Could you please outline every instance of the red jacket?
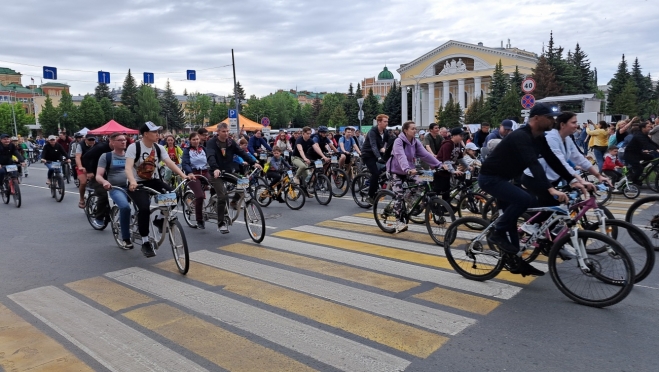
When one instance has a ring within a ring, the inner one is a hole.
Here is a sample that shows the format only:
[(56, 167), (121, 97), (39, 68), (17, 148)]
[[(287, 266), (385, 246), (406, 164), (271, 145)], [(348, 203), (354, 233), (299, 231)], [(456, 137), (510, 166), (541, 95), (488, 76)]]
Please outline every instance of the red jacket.
[(602, 168), (602, 170), (615, 170), (615, 167), (623, 167), (623, 164), (616, 158), (614, 161), (612, 156), (606, 154)]

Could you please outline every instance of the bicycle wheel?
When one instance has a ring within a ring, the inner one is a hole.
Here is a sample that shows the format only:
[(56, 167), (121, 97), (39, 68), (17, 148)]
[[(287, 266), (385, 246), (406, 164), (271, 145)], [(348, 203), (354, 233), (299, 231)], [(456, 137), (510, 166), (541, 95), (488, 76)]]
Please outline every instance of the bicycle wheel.
[(601, 246), (606, 245), (613, 251), (605, 250), (598, 254), (588, 253), (584, 260), (588, 270), (581, 268), (576, 258), (558, 263), (559, 252), (566, 246), (571, 247), (571, 238), (568, 234), (554, 243), (548, 258), (548, 266), (552, 279), (560, 291), (569, 298), (576, 302), (587, 306), (598, 307), (606, 307), (622, 301), (632, 290), (634, 282), (634, 266), (630, 257), (621, 245), (608, 236), (597, 232), (582, 230), (578, 230), (579, 243), (589, 251), (598, 251)]
[(9, 187), (7, 183), (9, 181), (2, 181), (2, 186), (0, 189), (1, 194), (3, 203), (6, 204), (8, 204), (10, 200), (10, 191)]
[(171, 220), (169, 223), (169, 241), (177, 268), (180, 273), (186, 275), (189, 269), (189, 254), (187, 241), (181, 225), (178, 220)]
[(64, 179), (65, 179), (67, 184), (70, 183), (71, 174), (70, 170), (70, 166), (68, 164), (64, 164), (63, 167), (64, 173), (63, 171)]
[(484, 207), (489, 200), (485, 196), (478, 194), (473, 194), (471, 195), (466, 195), (457, 201), (457, 213), (459, 218), (466, 217), (479, 217), (479, 218), (483, 215)]
[(256, 243), (260, 243), (264, 239), (266, 227), (265, 222), (265, 218), (261, 209), (259, 205), (251, 200), (246, 203), (244, 213), (244, 221), (246, 225), (250, 238)]
[(394, 233), (395, 229), (396, 218), (393, 207), (395, 199), (395, 194), (389, 190), (380, 190), (376, 195), (374, 199), (373, 212), (376, 223), (381, 230), (387, 233)]
[(328, 205), (332, 198), (332, 187), (330, 179), (326, 176), (322, 174), (317, 174), (315, 183), (313, 185), (314, 191), (314, 195), (319, 204), (324, 205)]
[(492, 197), (488, 199), (488, 200), (483, 206), (481, 217), (482, 218), (489, 221), (494, 221), (498, 216), (498, 210), (496, 200), (494, 197)]
[(270, 205), (272, 201), (272, 198), (271, 191), (268, 186), (260, 185), (259, 184), (256, 188), (255, 195), (255, 201), (262, 207), (266, 207)]
[(65, 186), (63, 178), (61, 176), (57, 176), (55, 179), (56, 185), (56, 190), (55, 197), (57, 202), (61, 202), (63, 199), (65, 192)]
[(358, 206), (362, 208), (370, 208), (372, 205), (367, 201), (369, 185), (370, 175), (369, 173), (360, 173), (352, 180), (351, 187), (351, 191), (353, 199)]
[(184, 220), (189, 227), (196, 228), (197, 225), (195, 205), (195, 197), (193, 191), (187, 191), (182, 198), (181, 201)]
[[(446, 257), (453, 268), (464, 277), (471, 280), (482, 281), (488, 280), (494, 278), (502, 269), (504, 265), (500, 252), (495, 246), (490, 246), (487, 242), (487, 235), (490, 231), (484, 231), (491, 223), (485, 219), (474, 217), (465, 217), (456, 220), (448, 226), (444, 239), (444, 250)], [(477, 225), (477, 229), (472, 228)]]
[(446, 232), (446, 230), (451, 223), (456, 220), (452, 209), (448, 203), (439, 197), (433, 196), (427, 204), (425, 214), (427, 231), (434, 242), (440, 246), (443, 246)]
[(612, 187), (608, 186), (608, 184), (605, 184), (606, 188), (604, 190), (600, 190), (597, 186), (602, 183), (596, 176), (589, 174), (583, 177), (585, 180), (592, 183), (596, 186), (595, 189), (594, 194), (596, 198), (598, 206), (603, 206), (608, 204), (612, 199)]
[(629, 199), (633, 199), (637, 198), (640, 194), (640, 190), (637, 185), (632, 184), (634, 183), (628, 182), (623, 188), (622, 192), (625, 197)]
[(426, 219), (427, 217), (425, 212), (426, 210), (425, 206), (421, 203), (419, 203), (416, 207), (411, 210), (407, 215), (410, 222), (412, 222), (416, 224), (424, 224), (426, 223)]
[(655, 192), (659, 192), (659, 179), (658, 175), (659, 171), (659, 165), (655, 165), (650, 171), (647, 176), (645, 180), (646, 184), (651, 190)]
[(96, 195), (90, 195), (87, 199), (85, 205), (84, 211), (86, 216), (89, 223), (93, 229), (101, 231), (105, 229), (108, 225), (108, 221), (104, 219), (103, 225), (96, 222), (97, 208), (97, 201), (98, 199)]
[(300, 187), (294, 184), (290, 183), (284, 186), (284, 190), (282, 191), (286, 204), (289, 208), (293, 210), (297, 210), (301, 209), (304, 205), (306, 201), (306, 197), (304, 193)]
[(633, 203), (630, 207), (625, 217), (625, 221), (630, 223), (638, 227), (648, 236), (655, 251), (659, 251), (659, 195), (655, 195), (640, 199)]
[(110, 214), (110, 220), (111, 228), (114, 240), (118, 247), (124, 249), (123, 241), (121, 235), (120, 217), (119, 215), (120, 211), (118, 206), (114, 205), (112, 208)]
[(332, 188), (332, 192), (333, 196), (338, 197), (342, 197), (346, 195), (349, 190), (349, 186), (350, 182), (346, 172), (344, 170), (336, 168), (332, 168), (330, 175), (330, 179)]
[(58, 183), (57, 178), (57, 176), (53, 176), (50, 180), (50, 185), (51, 197), (54, 198), (55, 198), (57, 191), (56, 193)]

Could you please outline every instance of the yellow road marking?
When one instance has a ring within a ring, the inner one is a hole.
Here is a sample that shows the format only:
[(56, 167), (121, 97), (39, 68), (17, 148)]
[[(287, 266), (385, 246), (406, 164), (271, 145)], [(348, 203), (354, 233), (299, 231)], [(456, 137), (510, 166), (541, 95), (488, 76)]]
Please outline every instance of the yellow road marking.
[(150, 297), (140, 293), (102, 277), (95, 277), (66, 284), (66, 286), (104, 306), (114, 311), (119, 311), (134, 306), (148, 303), (154, 300)]
[(347, 280), (398, 293), (409, 289), (418, 286), (419, 282), (394, 277), (382, 274), (331, 262), (273, 250), (241, 243), (237, 243), (222, 247), (223, 250), (282, 264), (315, 272), (330, 276)]
[[(288, 230), (272, 234), (274, 236), (334, 247), (346, 250), (360, 252), (399, 260), (409, 262), (445, 269), (453, 270), (448, 260), (444, 257), (380, 246), (367, 243), (353, 241), (303, 232)], [(530, 276), (524, 277), (520, 275), (512, 274), (506, 271), (502, 271), (496, 278), (517, 283), (526, 284), (531, 283), (535, 278)]]
[(369, 213), (365, 212), (361, 212), (363, 213), (359, 213), (352, 215), (356, 217), (369, 218), (374, 218), (374, 216), (372, 212)]
[(156, 304), (133, 310), (124, 314), (125, 317), (203, 357), (223, 368), (232, 371), (264, 371), (268, 370), (279, 371), (313, 371), (315, 370), (291, 358), (267, 348), (238, 335), (165, 304)]
[(92, 369), (67, 350), (60, 344), (21, 318), (6, 307), (0, 304), (0, 366), (3, 371), (46, 371), (50, 372), (93, 371)]
[[(187, 274), (188, 278), (199, 281), (212, 286), (222, 286), (224, 290), (267, 304), (362, 337), (396, 349), (418, 357), (426, 358), (448, 341), (447, 337), (439, 335), (356, 309), (337, 304), (333, 302), (291, 290), (258, 280), (201, 264), (196, 263), (194, 269)], [(161, 269), (174, 272), (174, 267), (169, 261), (155, 265)]]
[(414, 297), (435, 303), (459, 309), (478, 314), (485, 315), (489, 313), (497, 307), (500, 303), (499, 301), (488, 299), (473, 295), (462, 293), (438, 287), (416, 295)]

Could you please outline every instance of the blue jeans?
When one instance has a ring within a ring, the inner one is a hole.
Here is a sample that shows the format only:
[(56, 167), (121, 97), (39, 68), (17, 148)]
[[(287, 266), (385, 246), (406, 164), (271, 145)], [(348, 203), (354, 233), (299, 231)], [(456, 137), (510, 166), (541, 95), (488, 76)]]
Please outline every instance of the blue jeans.
[(130, 240), (130, 227), (131, 207), (129, 199), (127, 194), (119, 190), (113, 189), (108, 192), (113, 201), (118, 207), (120, 212), (119, 215), (119, 220), (120, 224), (121, 234), (123, 240)]
[(54, 170), (52, 168), (52, 164), (48, 162), (45, 164), (48, 169), (47, 175), (47, 179), (50, 180), (52, 178)]
[(512, 244), (519, 249), (519, 236), (517, 230), (517, 222), (519, 217), (532, 205), (534, 198), (528, 193), (522, 189), (514, 185), (508, 180), (500, 177), (480, 174), (478, 180), (480, 187), (497, 200), (497, 207), (503, 211), (503, 216), (496, 222), (495, 229), (500, 233), (508, 232)]
[(605, 147), (603, 145), (600, 149), (600, 146), (595, 146), (593, 147), (593, 151), (598, 166), (598, 170), (601, 172), (602, 167), (604, 162), (604, 158), (606, 151)]

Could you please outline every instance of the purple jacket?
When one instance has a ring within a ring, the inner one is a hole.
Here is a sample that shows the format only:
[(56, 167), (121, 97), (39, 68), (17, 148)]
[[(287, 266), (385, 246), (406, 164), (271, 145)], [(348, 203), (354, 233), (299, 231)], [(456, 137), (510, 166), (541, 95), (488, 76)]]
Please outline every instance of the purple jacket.
[[(387, 170), (388, 172), (400, 175), (406, 175), (409, 170), (415, 169), (415, 157), (418, 157), (433, 168), (440, 166), (441, 162), (434, 157), (433, 154), (429, 153), (417, 139), (413, 138), (411, 143), (403, 133), (400, 133), (398, 137), (394, 140), (391, 158), (387, 162)], [(405, 146), (403, 146), (403, 142), (405, 142)]]

